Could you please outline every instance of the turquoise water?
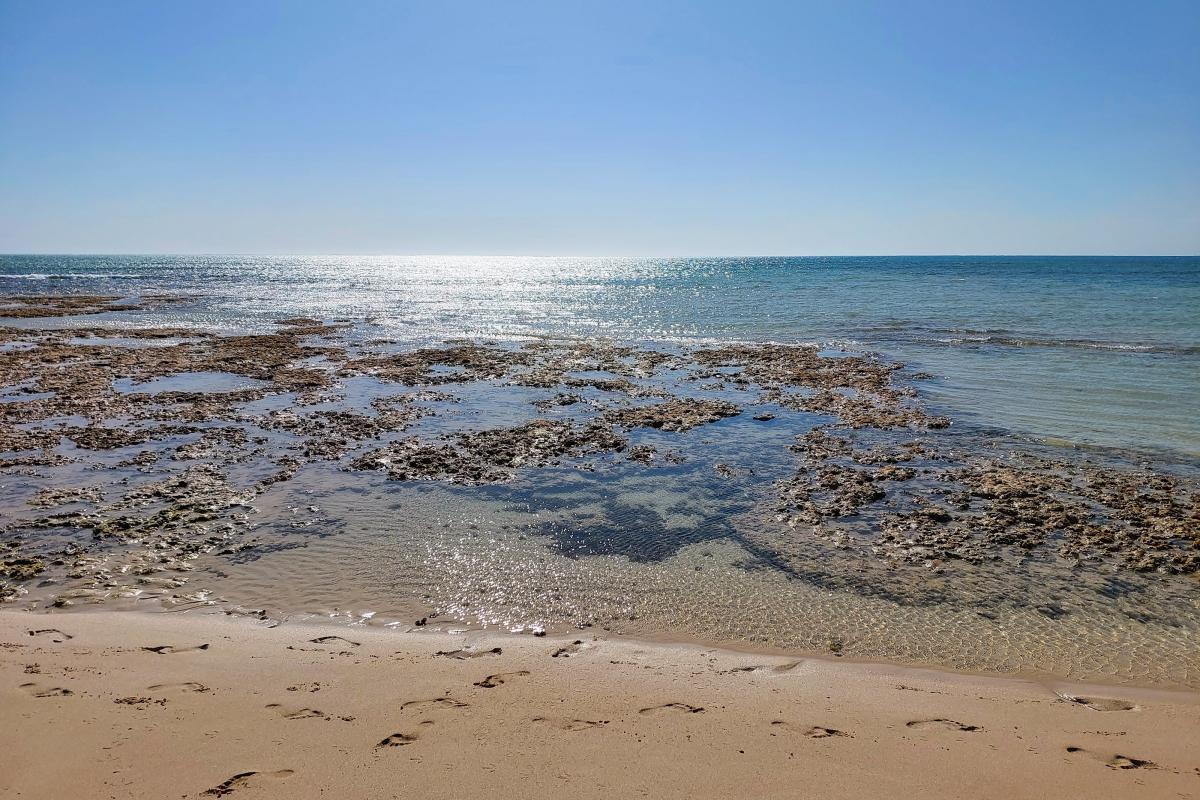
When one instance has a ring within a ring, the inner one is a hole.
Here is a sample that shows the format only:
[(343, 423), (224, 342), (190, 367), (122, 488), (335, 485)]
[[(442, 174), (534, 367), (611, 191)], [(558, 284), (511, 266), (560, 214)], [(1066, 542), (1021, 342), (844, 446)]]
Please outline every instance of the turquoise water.
[[(134, 295), (155, 291), (197, 295), (197, 301), (167, 310), (135, 314), (137, 325), (182, 324), (225, 330), (262, 330), (279, 318), (301, 315), (361, 322), (363, 335), (427, 341), (466, 336), (505, 339), (545, 335), (604, 336), (627, 341), (805, 341), (881, 352), (937, 377), (922, 384), (930, 403), (960, 420), (1033, 438), (1144, 450), (1188, 458), (1200, 455), (1200, 257), (969, 257), (640, 259), (372, 257), (150, 256), (0, 256), (0, 293), (96, 293)], [(128, 325), (130, 317), (98, 315), (89, 324)]]

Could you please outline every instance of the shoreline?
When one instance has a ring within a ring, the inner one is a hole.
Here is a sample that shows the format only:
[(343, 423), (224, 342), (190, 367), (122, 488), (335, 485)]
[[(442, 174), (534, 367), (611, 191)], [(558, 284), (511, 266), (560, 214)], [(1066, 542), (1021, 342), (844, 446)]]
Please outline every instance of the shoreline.
[(1173, 796), (1194, 798), (1200, 790), (1200, 693), (1044, 682), (842, 660), (759, 655), (709, 647), (590, 637), (538, 637), (475, 631), (460, 634), (293, 622), (269, 628), (248, 618), (104, 611), (60, 614), (0, 611), (0, 706), (15, 723), (0, 730), (0, 749), (15, 769), (0, 771), (0, 791), (24, 800), (65, 796), (113, 797), (390, 797), (575, 796), (734, 797), (738, 796), (911, 797)]
[(842, 665), (888, 672), (909, 673), (984, 681), (1012, 681), (1064, 692), (1113, 692), (1194, 702), (1200, 707), (1200, 687), (1177, 683), (1144, 681), (1129, 677), (1106, 680), (1104, 676), (1076, 678), (1052, 672), (1026, 669), (1007, 672), (983, 669), (957, 668), (943, 662), (794, 649), (743, 640), (710, 640), (671, 630), (641, 630), (634, 632), (615, 632), (604, 629), (566, 629), (560, 625), (537, 631), (514, 631), (458, 619), (431, 619), (420, 625), (394, 617), (359, 616), (307, 611), (286, 612), (280, 615), (261, 616), (251, 609), (233, 610), (221, 604), (178, 608), (157, 604), (152, 607), (106, 603), (62, 609), (14, 605), (0, 606), (0, 615), (28, 615), (57, 618), (124, 616), (144, 617), (173, 616), (192, 620), (228, 621), (266, 630), (285, 627), (347, 632), (368, 631), (385, 635), (428, 637), (452, 637), (469, 640), (482, 639), (519, 642), (529, 640), (546, 643), (581, 638), (629, 646), (721, 653), (729, 657), (755, 657), (812, 661), (834, 666)]

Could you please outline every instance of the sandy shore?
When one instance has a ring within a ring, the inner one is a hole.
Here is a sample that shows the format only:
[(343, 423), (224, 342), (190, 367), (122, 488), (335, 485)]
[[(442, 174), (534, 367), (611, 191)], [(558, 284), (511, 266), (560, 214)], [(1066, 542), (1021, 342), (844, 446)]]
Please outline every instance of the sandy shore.
[(0, 627), (0, 796), (15, 798), (196, 798), (231, 795), (245, 798), (686, 797), (922, 797), (1200, 797), (1200, 699), (1194, 694), (1063, 686), (833, 661), (758, 656), (701, 648), (607, 640), (419, 632), (290, 624), (277, 627), (214, 616), (101, 612), (53, 615), (3, 611)]

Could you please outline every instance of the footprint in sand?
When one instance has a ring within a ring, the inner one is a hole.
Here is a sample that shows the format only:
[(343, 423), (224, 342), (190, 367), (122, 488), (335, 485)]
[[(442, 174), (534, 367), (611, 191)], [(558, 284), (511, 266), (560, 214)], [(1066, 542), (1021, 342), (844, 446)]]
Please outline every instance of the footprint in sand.
[(330, 716), (318, 710), (306, 707), (288, 707), (277, 703), (267, 704), (266, 708), (273, 710), (285, 719), (295, 720), (300, 719), (311, 719), (315, 718), (326, 719)]
[(580, 731), (600, 727), (609, 724), (610, 720), (595, 720), (573, 719), (562, 724), (561, 728), (566, 731)]
[(393, 733), (379, 742), (376, 746), (376, 748), (396, 747), (408, 745), (414, 743), (418, 737), (414, 735), (402, 733)]
[(186, 682), (159, 684), (153, 685), (146, 688), (150, 691), (171, 692), (200, 693), (207, 693), (213, 690), (201, 683), (193, 681)]
[(48, 629), (29, 630), (28, 634), (35, 637), (40, 636), (45, 636), (50, 637), (51, 641), (55, 643), (62, 643), (75, 637), (58, 629), (50, 628)]
[(522, 670), (514, 672), (489, 675), (481, 681), (474, 683), (473, 685), (484, 688), (494, 688), (504, 684), (509, 680), (517, 677), (528, 676), (530, 672)]
[(239, 789), (250, 788), (263, 785), (272, 781), (284, 779), (294, 774), (293, 770), (285, 769), (272, 772), (262, 772), (250, 771), (236, 774), (220, 784), (203, 792), (204, 795), (220, 797), (230, 794)]
[(531, 721), (550, 725), (560, 730), (574, 732), (592, 729), (605, 726), (609, 724), (611, 720), (596, 720), (574, 719), (565, 720), (561, 719), (552, 719), (544, 717), (534, 717)]
[(1093, 710), (1106, 712), (1138, 710), (1138, 706), (1130, 702), (1116, 698), (1088, 697), (1064, 694), (1058, 696), (1064, 701), (1084, 706)]
[(168, 645), (150, 646), (145, 646), (141, 648), (142, 650), (156, 653), (157, 654), (171, 654), (198, 651), (204, 651), (209, 649), (210, 645), (206, 643), (200, 645), (185, 647), (180, 647)]
[(486, 650), (477, 650), (470, 648), (464, 648), (451, 651), (437, 651), (434, 656), (446, 657), (461, 660), (502, 654), (502, 648), (497, 647)]
[(407, 701), (400, 706), (401, 711), (414, 710), (436, 710), (441, 709), (446, 710), (467, 708), (469, 704), (447, 697), (441, 697), (439, 698)]
[(690, 713), (694, 714), (704, 712), (705, 708), (678, 702), (673, 702), (660, 705), (639, 709), (639, 714), (645, 715), (671, 711), (673, 712)]
[(346, 639), (342, 637), (334, 635), (328, 635), (309, 640), (310, 643), (319, 644), (327, 644), (342, 643), (349, 646), (358, 647), (361, 643)]
[(805, 735), (815, 739), (837, 737), (848, 737), (852, 738), (851, 735), (840, 730), (818, 726), (814, 726), (805, 731)]
[(40, 698), (62, 696), (70, 696), (74, 694), (73, 691), (62, 687), (55, 687), (34, 683), (24, 683), (18, 687), (34, 697)]
[(817, 739), (840, 737), (853, 738), (852, 734), (837, 729), (820, 726), (812, 726), (802, 730), (796, 726), (781, 720), (775, 720), (770, 724), (790, 730), (798, 732), (810, 738)]
[(937, 719), (919, 720), (910, 721), (906, 723), (906, 727), (913, 728), (932, 726), (942, 727), (953, 730), (965, 732), (977, 732), (983, 730), (980, 726), (964, 724), (954, 720), (942, 718)]
[(750, 665), (723, 670), (718, 674), (750, 673), (777, 674), (784, 674), (794, 670), (803, 664), (803, 661), (793, 661), (782, 664), (774, 665)]
[(561, 647), (554, 651), (551, 655), (556, 658), (563, 657), (568, 657), (577, 654), (583, 650), (585, 646), (583, 640), (574, 640), (571, 644)]
[(1068, 746), (1064, 749), (1070, 754), (1083, 754), (1102, 763), (1109, 768), (1126, 770), (1137, 769), (1157, 769), (1158, 765), (1149, 760), (1134, 758), (1119, 754), (1114, 754), (1110, 756), (1104, 756), (1077, 746)]
[(314, 693), (321, 690), (321, 686), (319, 682), (315, 682), (311, 683), (301, 683), (286, 687), (286, 690), (290, 692), (303, 692)]

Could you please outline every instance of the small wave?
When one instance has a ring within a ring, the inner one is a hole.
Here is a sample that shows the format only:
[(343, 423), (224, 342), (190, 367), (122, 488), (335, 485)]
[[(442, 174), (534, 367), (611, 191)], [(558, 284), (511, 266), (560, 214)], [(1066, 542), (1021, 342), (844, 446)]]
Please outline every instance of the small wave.
[(902, 328), (871, 326), (860, 330), (887, 338), (902, 332), (902, 339), (920, 344), (951, 346), (973, 346), (986, 345), (1021, 348), (1073, 348), (1138, 353), (1149, 353), (1183, 355), (1200, 355), (1200, 345), (1153, 342), (1127, 342), (1098, 339), (1058, 337), (1035, 334), (1027, 334), (1003, 328), (936, 328), (917, 326)]
[(1084, 339), (1066, 339), (1031, 337), (992, 335), (966, 335), (956, 337), (940, 338), (931, 340), (938, 343), (952, 345), (978, 345), (982, 344), (1015, 347), (1046, 348), (1075, 348), (1126, 352), (1189, 355), (1200, 354), (1200, 345), (1180, 345), (1156, 343), (1134, 343)]

